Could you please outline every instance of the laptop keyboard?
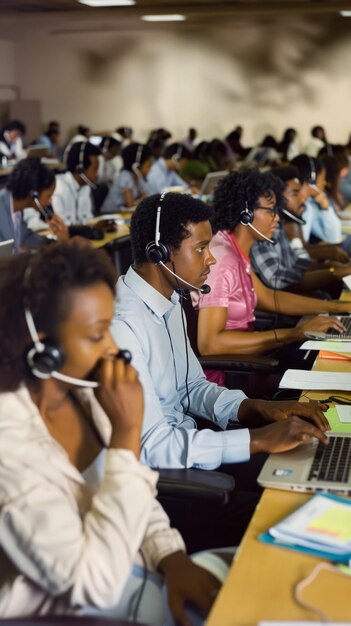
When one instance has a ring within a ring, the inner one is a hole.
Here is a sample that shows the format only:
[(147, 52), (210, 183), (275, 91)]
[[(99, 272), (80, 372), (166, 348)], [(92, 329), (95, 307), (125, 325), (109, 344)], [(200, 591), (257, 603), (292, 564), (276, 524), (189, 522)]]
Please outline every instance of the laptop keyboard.
[(344, 339), (351, 339), (351, 316), (342, 316), (338, 318), (347, 330), (342, 333), (340, 333), (334, 329), (330, 329), (326, 334), (328, 338), (329, 337), (333, 339), (337, 338), (341, 340)]
[(342, 483), (347, 483), (349, 476), (351, 464), (351, 438), (338, 436), (330, 438), (328, 446), (319, 442), (308, 478), (308, 481), (326, 481)]

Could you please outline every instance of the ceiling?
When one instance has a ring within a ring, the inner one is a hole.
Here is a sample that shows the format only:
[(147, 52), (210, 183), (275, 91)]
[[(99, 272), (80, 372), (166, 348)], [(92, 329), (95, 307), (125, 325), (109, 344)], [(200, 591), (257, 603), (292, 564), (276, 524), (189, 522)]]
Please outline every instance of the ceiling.
[[(255, 18), (262, 19), (278, 16), (306, 16), (311, 21), (321, 20), (328, 23), (331, 30), (348, 30), (350, 22), (339, 16), (339, 11), (345, 9), (351, 10), (351, 0), (173, 0), (136, 0), (136, 5), (129, 7), (101, 8), (92, 8), (81, 4), (76, 0), (0, 0), (0, 38), (19, 38), (28, 33), (48, 32), (55, 34), (85, 32), (99, 32), (131, 30), (149, 30), (170, 29), (180, 31), (190, 29), (208, 29), (219, 26), (229, 28), (240, 18), (247, 19)], [(156, 14), (172, 13), (182, 13), (187, 17), (186, 21), (173, 23), (146, 23), (139, 20), (143, 14)]]
[(351, 0), (234, 0), (223, 0), (219, 2), (215, 0), (137, 0), (136, 5), (132, 7), (104, 8), (95, 9), (81, 4), (76, 0), (1, 0), (0, 9), (0, 14), (25, 14), (48, 13), (79, 12), (83, 17), (100, 15), (104, 18), (104, 14), (113, 12), (123, 15), (138, 15), (142, 13), (170, 13), (182, 11), (188, 18), (212, 16), (255, 13), (256, 14), (272, 14), (292, 12), (299, 13), (336, 13), (340, 10), (351, 8)]

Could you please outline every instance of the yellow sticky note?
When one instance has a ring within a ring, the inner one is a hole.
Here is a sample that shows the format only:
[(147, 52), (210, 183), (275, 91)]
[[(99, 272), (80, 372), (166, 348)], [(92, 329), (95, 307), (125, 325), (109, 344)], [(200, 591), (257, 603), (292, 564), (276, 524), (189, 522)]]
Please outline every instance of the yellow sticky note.
[(341, 509), (337, 506), (330, 506), (332, 507), (313, 520), (307, 528), (307, 530), (317, 532), (324, 536), (336, 539), (340, 541), (347, 542), (351, 540), (351, 511), (346, 508)]

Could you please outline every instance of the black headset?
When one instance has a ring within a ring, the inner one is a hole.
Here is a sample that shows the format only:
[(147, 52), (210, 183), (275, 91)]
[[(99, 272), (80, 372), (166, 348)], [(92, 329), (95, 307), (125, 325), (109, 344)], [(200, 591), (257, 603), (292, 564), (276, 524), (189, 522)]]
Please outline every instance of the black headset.
[[(99, 382), (80, 379), (63, 374), (59, 371), (62, 367), (65, 361), (65, 355), (63, 350), (56, 342), (46, 339), (43, 341), (39, 338), (33, 316), (27, 303), (25, 301), (24, 306), (25, 317), (28, 329), (33, 345), (27, 353), (26, 358), (27, 363), (33, 375), (42, 380), (52, 378), (80, 386), (92, 388), (96, 388), (99, 384)], [(132, 356), (129, 350), (119, 350), (115, 358), (122, 359), (126, 365), (131, 363)], [(26, 269), (23, 280), (24, 292), (29, 291), (29, 279), (33, 267), (29, 264)]]
[(312, 157), (308, 157), (309, 161), (310, 171), (310, 178), (309, 183), (313, 185), (315, 185), (317, 180), (317, 177), (315, 163), (314, 159)]
[(81, 145), (79, 151), (79, 156), (78, 163), (75, 168), (75, 172), (80, 175), (84, 173), (84, 168), (85, 170), (84, 163), (85, 153), (86, 147), (88, 142), (81, 142)]
[(156, 214), (155, 239), (147, 244), (145, 248), (145, 254), (147, 261), (154, 264), (167, 263), (170, 259), (170, 251), (168, 245), (163, 243), (160, 239), (160, 221), (162, 205), (167, 192), (161, 194), (158, 205)]
[(177, 150), (173, 156), (171, 157), (174, 162), (178, 163), (182, 156), (183, 152), (183, 150), (184, 146), (181, 144), (180, 143), (177, 149)]
[(245, 209), (240, 213), (239, 218), (239, 223), (243, 225), (246, 225), (251, 224), (254, 220), (254, 215), (252, 210), (250, 210), (249, 211), (247, 199), (245, 202)]
[[(62, 348), (58, 346), (55, 342), (46, 340), (44, 341), (40, 340), (37, 331), (32, 314), (27, 303), (25, 301), (24, 308), (25, 317), (30, 336), (33, 343), (33, 347), (28, 352), (26, 356), (27, 363), (35, 377), (42, 379), (47, 379), (51, 377), (53, 372), (58, 370), (63, 366), (65, 358)], [(29, 292), (29, 280), (32, 270), (31, 263), (26, 268), (23, 281), (24, 293)]]
[(143, 144), (139, 144), (138, 148), (137, 148), (135, 160), (133, 164), (132, 165), (132, 169), (135, 174), (139, 175), (140, 173), (140, 169), (142, 154), (144, 147), (144, 145)]

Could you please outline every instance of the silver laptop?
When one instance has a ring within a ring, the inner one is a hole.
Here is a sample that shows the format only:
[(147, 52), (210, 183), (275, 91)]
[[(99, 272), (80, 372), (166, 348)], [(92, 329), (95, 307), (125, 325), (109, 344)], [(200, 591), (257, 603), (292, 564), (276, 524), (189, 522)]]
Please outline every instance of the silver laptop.
[(210, 172), (206, 176), (201, 186), (200, 191), (200, 195), (212, 195), (217, 185), (224, 177), (228, 175), (228, 171), (224, 171)]
[(345, 495), (351, 495), (351, 433), (328, 434), (329, 441), (328, 445), (323, 444), (316, 439), (307, 444), (302, 444), (297, 448), (287, 452), (270, 454), (258, 477), (258, 482), (261, 486), (286, 490), (298, 491), (307, 493), (320, 491), (335, 492)]
[(14, 240), (12, 239), (0, 242), (0, 257), (8, 256), (9, 255), (13, 253), (13, 250)]
[(37, 144), (39, 145), (31, 145), (26, 148), (26, 157), (29, 158), (40, 158), (47, 157), (49, 152), (48, 148), (44, 146)]
[(309, 331), (304, 333), (307, 338), (314, 340), (345, 341), (351, 341), (351, 316), (340, 316), (338, 315), (334, 317), (337, 317), (347, 330), (344, 332), (340, 333), (332, 329), (326, 332), (321, 332)]

